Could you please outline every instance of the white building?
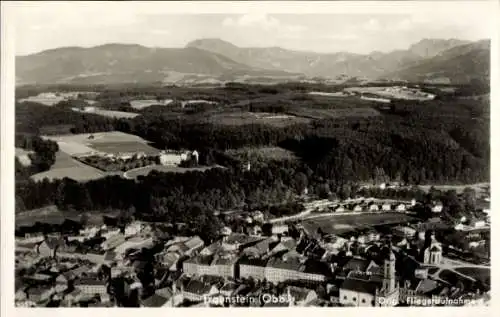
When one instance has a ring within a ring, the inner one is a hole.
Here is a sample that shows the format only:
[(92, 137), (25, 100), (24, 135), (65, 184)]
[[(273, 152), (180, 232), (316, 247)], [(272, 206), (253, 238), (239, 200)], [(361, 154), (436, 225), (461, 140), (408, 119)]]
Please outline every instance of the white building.
[(425, 264), (429, 264), (436, 265), (442, 263), (442, 248), (440, 243), (435, 240), (434, 236), (431, 237), (432, 240), (431, 245), (425, 250), (424, 251), (424, 262)]

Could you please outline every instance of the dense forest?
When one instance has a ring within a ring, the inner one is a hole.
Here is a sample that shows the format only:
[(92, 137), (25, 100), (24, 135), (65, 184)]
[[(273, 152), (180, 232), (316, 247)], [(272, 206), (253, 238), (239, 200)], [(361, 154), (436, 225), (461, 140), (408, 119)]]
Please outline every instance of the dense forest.
[[(99, 210), (107, 208), (126, 209), (133, 206), (140, 217), (172, 222), (211, 223), (212, 211), (243, 206), (255, 207), (282, 203), (299, 194), (307, 187), (310, 192), (326, 198), (330, 196), (349, 197), (355, 190), (358, 182), (379, 183), (394, 180), (409, 184), (430, 184), (470, 183), (489, 180), (489, 103), (485, 100), (464, 99), (447, 97), (432, 101), (396, 101), (385, 107), (372, 105), (381, 115), (373, 117), (344, 117), (325, 119), (281, 127), (266, 124), (226, 125), (199, 120), (207, 109), (200, 108), (192, 113), (172, 114), (172, 108), (156, 106), (142, 110), (141, 115), (133, 119), (111, 119), (92, 114), (72, 112), (65, 103), (51, 107), (25, 102), (16, 104), (16, 146), (34, 150), (44, 163), (35, 163), (41, 171), (52, 165), (56, 148), (52, 145), (24, 139), (22, 135), (35, 135), (48, 131), (59, 133), (56, 127), (68, 127), (68, 133), (78, 133), (117, 130), (138, 135), (154, 143), (159, 148), (184, 148), (197, 149), (200, 153), (200, 163), (206, 165), (217, 163), (227, 168), (181, 174), (153, 173), (136, 181), (113, 177), (82, 183), (67, 180), (36, 183), (18, 176), (16, 191), (18, 210), (29, 209), (55, 203), (63, 209), (88, 210)], [(230, 110), (286, 112), (289, 106), (328, 108), (328, 102), (317, 102), (299, 93), (323, 88), (305, 84), (286, 84), (269, 87), (233, 84), (222, 88), (206, 89), (163, 87), (94, 88), (111, 107), (126, 107), (118, 97), (188, 98), (188, 97), (217, 101)], [(291, 161), (272, 161), (261, 164), (249, 171), (243, 172), (241, 161), (225, 153), (229, 148), (279, 146), (293, 152), (300, 159)], [(366, 101), (350, 104), (351, 100), (342, 107), (367, 107)], [(288, 101), (284, 106), (275, 101), (281, 95)], [(454, 94), (459, 95), (474, 89), (463, 88)], [(198, 228), (212, 233), (214, 228)], [(20, 95), (31, 95), (32, 91), (27, 90)], [(332, 87), (331, 91), (337, 91), (342, 87)], [(338, 99), (332, 107), (340, 107)], [(259, 97), (259, 102), (247, 102)]]

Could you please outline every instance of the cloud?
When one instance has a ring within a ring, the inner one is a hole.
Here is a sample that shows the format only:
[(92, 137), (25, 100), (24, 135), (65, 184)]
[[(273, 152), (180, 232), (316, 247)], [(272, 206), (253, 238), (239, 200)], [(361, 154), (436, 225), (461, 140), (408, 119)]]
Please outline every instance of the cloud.
[(362, 28), (367, 31), (374, 32), (379, 31), (383, 28), (382, 27), (378, 19), (375, 19), (373, 18), (371, 19), (362, 25)]
[(326, 37), (327, 39), (344, 41), (355, 40), (359, 38), (359, 36), (354, 34), (333, 34), (331, 35), (327, 35)]
[(150, 31), (151, 34), (160, 35), (167, 35), (172, 33), (168, 30), (162, 29), (154, 29)]
[(258, 13), (258, 14), (253, 13), (251, 14), (246, 14), (236, 18), (230, 17), (225, 18), (222, 23), (222, 26), (229, 27), (252, 28), (261, 31), (270, 31), (274, 32), (278, 37), (285, 38), (299, 38), (301, 33), (307, 29), (307, 28), (301, 25), (297, 25), (284, 23), (275, 17), (265, 14)]

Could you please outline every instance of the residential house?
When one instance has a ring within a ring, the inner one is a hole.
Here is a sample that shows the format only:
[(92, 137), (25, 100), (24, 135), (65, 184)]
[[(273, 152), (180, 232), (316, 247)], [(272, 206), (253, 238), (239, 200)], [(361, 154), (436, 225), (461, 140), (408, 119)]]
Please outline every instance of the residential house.
[(335, 211), (336, 212), (345, 212), (346, 211), (344, 207), (345, 206), (340, 206), (336, 208)]
[(369, 211), (379, 211), (379, 206), (377, 204), (373, 203), (374, 204), (369, 205)]
[(205, 297), (216, 294), (219, 292), (215, 285), (210, 285), (212, 284), (196, 279), (192, 279), (186, 286), (181, 289), (182, 296), (186, 300), (194, 302), (203, 302)]
[(431, 209), (432, 212), (434, 213), (438, 213), (442, 212), (443, 208), (443, 205), (440, 203), (438, 203), (434, 205)]
[(28, 300), (37, 303), (46, 301), (50, 299), (50, 298), (55, 292), (54, 288), (50, 287), (42, 286), (38, 286), (40, 287), (36, 287), (28, 288), (26, 292)]
[(61, 248), (61, 247), (65, 245), (64, 239), (62, 237), (58, 238), (54, 237), (47, 237), (44, 241), (39, 244), (37, 248), (37, 253), (44, 257), (56, 257), (57, 255), (57, 250)]
[(317, 298), (317, 293), (313, 290), (301, 287), (292, 286), (288, 286), (286, 290), (288, 297), (291, 302), (291, 306), (306, 306)]
[(359, 212), (363, 211), (363, 207), (360, 205), (355, 205), (353, 209), (354, 212)]
[(387, 203), (384, 203), (382, 206), (382, 211), (391, 211), (392, 207), (391, 209), (391, 204)]
[(74, 282), (74, 288), (80, 290), (82, 294), (94, 296), (96, 294), (103, 295), (107, 294), (107, 285), (105, 281), (104, 280), (100, 280), (94, 277), (82, 277)]
[(123, 243), (125, 242), (125, 237), (124, 235), (120, 233), (117, 233), (109, 237), (103, 242), (101, 244), (101, 248), (106, 251), (117, 247)]
[(272, 225), (272, 234), (274, 235), (287, 233), (289, 229), (288, 225), (284, 224), (279, 224), (277, 223)]
[(398, 204), (395, 209), (397, 211), (402, 212), (406, 211), (406, 205), (404, 204)]

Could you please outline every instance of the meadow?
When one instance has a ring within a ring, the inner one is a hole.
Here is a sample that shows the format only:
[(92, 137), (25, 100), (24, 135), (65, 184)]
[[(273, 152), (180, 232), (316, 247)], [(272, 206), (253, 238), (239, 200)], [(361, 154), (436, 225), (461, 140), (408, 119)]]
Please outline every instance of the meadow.
[(338, 234), (365, 228), (368, 228), (377, 225), (384, 225), (404, 223), (414, 220), (414, 218), (408, 215), (394, 212), (388, 212), (384, 213), (368, 214), (336, 215), (328, 215), (311, 219), (304, 220), (302, 223), (307, 232), (316, 232), (320, 227), (323, 232), (328, 233)]

